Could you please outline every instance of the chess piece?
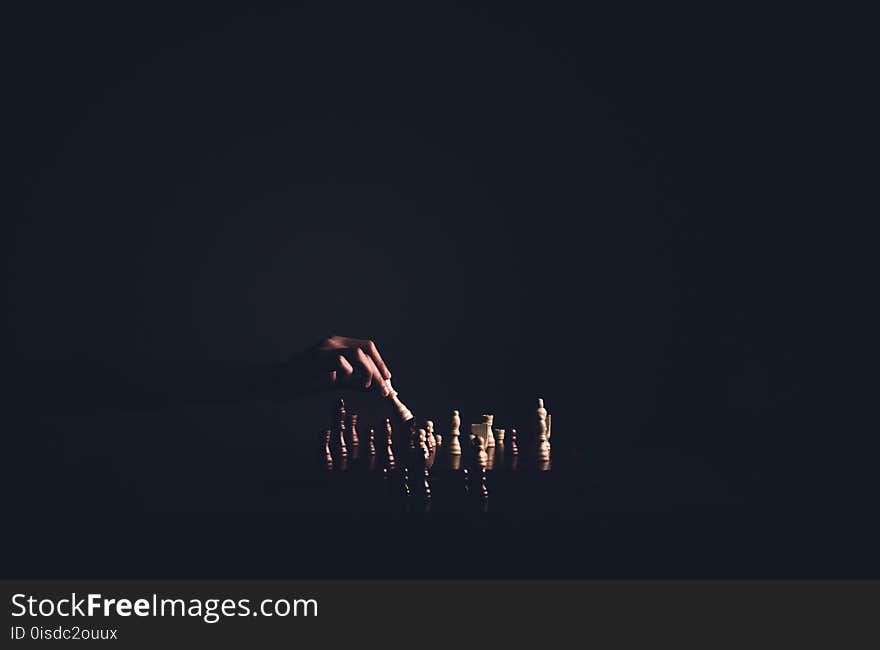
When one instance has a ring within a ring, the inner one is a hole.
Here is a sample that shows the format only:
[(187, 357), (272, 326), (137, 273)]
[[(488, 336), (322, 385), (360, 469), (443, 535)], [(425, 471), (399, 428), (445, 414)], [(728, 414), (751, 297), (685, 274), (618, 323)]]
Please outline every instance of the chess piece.
[(418, 428), (418, 435), (417, 439), (418, 449), (423, 460), (426, 460), (430, 454), (430, 450), (427, 443), (426, 429)]
[(392, 387), (390, 379), (386, 381), (386, 385), (389, 391), (388, 399), (390, 399), (398, 415), (403, 422), (410, 422), (414, 417), (412, 413), (401, 401), (396, 390)]
[(546, 462), (550, 460), (550, 446), (547, 437), (547, 412), (544, 408), (543, 399), (538, 398), (538, 408), (536, 412), (537, 420), (537, 450), (538, 460), (542, 462)]
[(495, 452), (498, 447), (494, 447), (486, 451), (487, 461), (485, 466), (488, 471), (494, 469), (495, 456)]
[(471, 441), (475, 436), (482, 438), (484, 448), (488, 450), (490, 447), (494, 447), (495, 441), (492, 432), (492, 425), (494, 416), (490, 414), (482, 414), (483, 421), (479, 424), (471, 424)]
[(483, 447), (483, 439), (479, 436), (475, 436), (473, 444), (472, 464), (476, 467), (480, 467), (485, 468), (488, 461), (488, 457), (486, 452)]
[(393, 451), (392, 426), (389, 418), (386, 418), (385, 422), (386, 432), (386, 463), (389, 469), (393, 469), (395, 466), (395, 459)]
[(321, 432), (321, 444), (322, 448), (321, 453), (324, 463), (328, 469), (332, 469), (333, 465), (333, 459), (330, 446), (332, 434), (332, 430), (328, 428)]
[(506, 430), (504, 429), (494, 429), (494, 436), (497, 444), (501, 444), (504, 442)]
[(338, 401), (336, 410), (337, 424), (337, 442), (340, 452), (340, 456), (344, 458), (348, 455), (345, 437), (346, 410), (344, 401), (341, 397)]
[(436, 441), (434, 433), (434, 425), (432, 420), (426, 420), (425, 425), (425, 431), (426, 443), (429, 451), (433, 451), (436, 447)]
[(454, 471), (458, 471), (461, 466), (461, 455), (456, 455), (450, 456), (449, 463), (450, 461), (450, 470)]
[(368, 431), (368, 453), (371, 457), (376, 455), (375, 438), (375, 430), (371, 427)]
[(352, 414), (349, 418), (350, 444), (353, 448), (359, 446), (359, 438), (357, 430), (357, 426), (358, 414)]
[(454, 410), (452, 414), (452, 422), (450, 434), (449, 449), (449, 453), (454, 456), (461, 456), (461, 447), (459, 438), (460, 436), (460, 424), (461, 422), (458, 410)]
[(487, 426), (485, 426), (485, 437), (486, 435), (485, 444), (487, 450), (492, 447), (494, 447), (496, 443), (494, 438), (492, 424), (493, 426), (494, 415), (490, 414), (483, 414), (483, 424)]
[(515, 428), (511, 428), (510, 433), (510, 454), (513, 456), (519, 456), (519, 450), (517, 442), (517, 431)]

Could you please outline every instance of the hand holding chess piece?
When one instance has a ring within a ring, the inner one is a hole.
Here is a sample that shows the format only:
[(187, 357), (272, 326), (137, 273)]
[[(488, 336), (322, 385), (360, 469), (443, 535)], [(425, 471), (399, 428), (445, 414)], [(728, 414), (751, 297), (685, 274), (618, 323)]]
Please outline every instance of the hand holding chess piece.
[(388, 397), (391, 391), (390, 383), (391, 373), (373, 341), (340, 336), (330, 336), (319, 341), (301, 354), (295, 356), (285, 363), (273, 368), (269, 382), (273, 395), (279, 398), (290, 398), (300, 393), (339, 388), (377, 389), (383, 396)]

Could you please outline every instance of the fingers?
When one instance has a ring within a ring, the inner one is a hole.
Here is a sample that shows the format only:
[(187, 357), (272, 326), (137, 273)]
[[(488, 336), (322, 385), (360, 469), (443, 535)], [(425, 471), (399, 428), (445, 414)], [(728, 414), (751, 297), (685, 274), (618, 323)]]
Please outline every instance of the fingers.
[(318, 347), (320, 356), (326, 359), (324, 367), (331, 371), (331, 384), (341, 383), (351, 385), (355, 373), (362, 381), (361, 386), (365, 389), (375, 386), (384, 396), (388, 396), (391, 373), (381, 356), (374, 341), (337, 336), (331, 336), (319, 342)]
[(346, 337), (333, 337), (333, 340), (345, 347), (350, 347), (357, 348), (361, 350), (370, 357), (379, 374), (379, 381), (387, 380), (391, 378), (391, 374), (390, 370), (385, 363), (375, 344), (372, 340), (364, 340)]
[(355, 348), (353, 356), (353, 361), (356, 366), (363, 376), (363, 388), (368, 389), (375, 384), (382, 394), (387, 396), (387, 390), (384, 379), (372, 358), (368, 355), (360, 348)]
[(342, 372), (345, 377), (350, 377), (354, 374), (354, 369), (347, 359), (341, 354), (337, 356), (337, 368)]

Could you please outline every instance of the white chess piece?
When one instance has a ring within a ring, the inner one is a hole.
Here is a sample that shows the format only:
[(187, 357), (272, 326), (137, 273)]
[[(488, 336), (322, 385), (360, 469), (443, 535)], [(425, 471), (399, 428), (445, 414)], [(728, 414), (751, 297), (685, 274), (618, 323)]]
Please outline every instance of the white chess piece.
[(538, 398), (538, 408), (536, 412), (537, 420), (538, 459), (542, 461), (550, 461), (550, 446), (547, 435), (548, 430), (547, 423), (547, 412), (544, 406), (543, 399)]
[(454, 410), (452, 414), (452, 421), (449, 446), (450, 454), (457, 456), (461, 455), (461, 448), (459, 439), (460, 433), (460, 424), (461, 422), (458, 410)]
[(485, 445), (487, 449), (495, 446), (495, 442), (492, 425), (493, 425), (494, 415), (490, 414), (484, 414), (483, 416), (484, 422), (482, 423), (486, 425), (485, 432), (486, 432), (485, 439)]
[(432, 420), (426, 420), (426, 424), (425, 428), (426, 434), (426, 439), (427, 445), (429, 450), (433, 451), (437, 444), (436, 438), (434, 432), (434, 425)]
[(421, 452), (426, 459), (430, 456), (430, 451), (426, 441), (426, 430), (422, 428), (418, 428), (418, 442)]
[(386, 385), (389, 391), (388, 399), (390, 399), (394, 405), (402, 421), (407, 422), (413, 419), (413, 413), (400, 401), (397, 391), (393, 389), (390, 379), (386, 381)]

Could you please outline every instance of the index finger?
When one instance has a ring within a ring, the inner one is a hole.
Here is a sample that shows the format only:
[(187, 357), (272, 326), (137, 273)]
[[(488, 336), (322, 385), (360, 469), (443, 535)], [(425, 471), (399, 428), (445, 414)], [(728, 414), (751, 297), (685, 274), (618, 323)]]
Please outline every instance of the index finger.
[(367, 355), (371, 357), (383, 379), (387, 380), (391, 378), (391, 373), (381, 356), (375, 343), (371, 340), (365, 340), (350, 338), (340, 337), (343, 343), (348, 346), (357, 347), (363, 350)]

